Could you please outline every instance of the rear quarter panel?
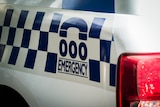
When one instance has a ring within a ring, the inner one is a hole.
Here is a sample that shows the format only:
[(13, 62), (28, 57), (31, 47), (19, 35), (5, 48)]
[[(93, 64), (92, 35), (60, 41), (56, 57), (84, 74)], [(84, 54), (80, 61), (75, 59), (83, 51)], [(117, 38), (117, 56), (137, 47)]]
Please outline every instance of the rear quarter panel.
[(113, 34), (112, 33), (114, 14), (106, 14), (89, 12), (79, 11), (73, 11), (49, 8), (20, 6), (16, 5), (9, 5), (1, 4), (1, 9), (0, 13), (2, 18), (0, 20), (0, 32), (1, 36), (0, 41), (0, 70), (1, 77), (0, 83), (11, 87), (16, 90), (26, 99), (30, 106), (45, 106), (49, 107), (56, 106), (62, 107), (67, 106), (73, 107), (90, 106), (94, 107), (115, 106), (115, 76), (117, 57)]

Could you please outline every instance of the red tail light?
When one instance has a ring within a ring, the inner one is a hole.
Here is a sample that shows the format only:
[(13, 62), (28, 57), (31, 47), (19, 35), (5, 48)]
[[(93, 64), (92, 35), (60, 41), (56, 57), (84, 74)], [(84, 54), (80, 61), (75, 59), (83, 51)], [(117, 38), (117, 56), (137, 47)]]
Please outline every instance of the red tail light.
[(119, 58), (117, 73), (117, 107), (160, 107), (160, 53), (153, 53), (151, 54), (122, 54)]

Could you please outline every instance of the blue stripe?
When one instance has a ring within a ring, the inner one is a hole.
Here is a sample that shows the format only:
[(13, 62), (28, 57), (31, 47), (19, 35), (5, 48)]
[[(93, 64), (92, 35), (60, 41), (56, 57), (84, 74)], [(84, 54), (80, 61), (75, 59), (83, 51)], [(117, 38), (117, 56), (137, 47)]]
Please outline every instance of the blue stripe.
[(100, 34), (103, 24), (105, 20), (105, 18), (94, 18), (93, 22), (91, 26), (91, 28), (89, 33), (89, 37), (95, 38), (99, 39), (100, 38)]
[(62, 15), (63, 14), (54, 13), (53, 18), (51, 23), (49, 32), (53, 32), (58, 33), (59, 26), (61, 21)]
[(30, 38), (31, 34), (31, 30), (28, 30), (24, 29), (23, 36), (22, 40), (21, 47), (28, 48), (29, 46)]
[(17, 27), (20, 28), (24, 28), (25, 22), (28, 15), (28, 13), (29, 11), (22, 10), (19, 18)]
[(90, 80), (98, 82), (100, 82), (100, 62), (95, 60), (89, 60), (89, 67), (90, 71), (89, 69), (90, 73)]
[(48, 43), (48, 32), (40, 32), (40, 36), (39, 43), (38, 50), (47, 51)]
[(4, 53), (5, 47), (5, 45), (0, 44), (0, 61), (1, 61)]
[(116, 73), (116, 65), (114, 64), (110, 64), (110, 84), (111, 86), (115, 86)]
[(14, 10), (12, 9), (7, 9), (7, 10), (4, 22), (4, 26), (10, 26), (11, 18), (12, 20), (12, 15)]
[(47, 55), (47, 59), (46, 64), (45, 71), (49, 72), (56, 73), (56, 69), (57, 59), (57, 54), (52, 53), (48, 53)]
[(16, 29), (17, 28), (10, 28), (9, 31), (8, 40), (7, 41), (7, 45), (13, 45), (15, 37)]
[(19, 52), (19, 49), (21, 48), (17, 47), (13, 47), (12, 50), (8, 63), (11, 64), (15, 65), (16, 63)]
[(63, 0), (62, 4), (62, 8), (65, 9), (80, 10), (91, 11), (102, 12), (113, 13), (115, 12), (114, 5), (114, 0)]
[(41, 24), (45, 13), (43, 12), (37, 12), (34, 22), (32, 29), (36, 30), (40, 30)]
[(36, 56), (37, 52), (38, 51), (29, 49), (28, 52), (27, 56), (24, 67), (33, 69), (34, 67)]
[(104, 61), (105, 62), (110, 63), (110, 51), (111, 45), (111, 41), (101, 40), (100, 41), (100, 61)]

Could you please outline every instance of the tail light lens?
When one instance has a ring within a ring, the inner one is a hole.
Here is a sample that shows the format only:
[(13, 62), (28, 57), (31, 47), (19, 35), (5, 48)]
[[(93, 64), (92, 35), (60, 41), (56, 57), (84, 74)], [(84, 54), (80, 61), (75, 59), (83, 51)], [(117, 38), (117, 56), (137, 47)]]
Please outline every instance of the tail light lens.
[(123, 54), (119, 57), (117, 73), (117, 107), (160, 107), (160, 53), (152, 53), (150, 54)]

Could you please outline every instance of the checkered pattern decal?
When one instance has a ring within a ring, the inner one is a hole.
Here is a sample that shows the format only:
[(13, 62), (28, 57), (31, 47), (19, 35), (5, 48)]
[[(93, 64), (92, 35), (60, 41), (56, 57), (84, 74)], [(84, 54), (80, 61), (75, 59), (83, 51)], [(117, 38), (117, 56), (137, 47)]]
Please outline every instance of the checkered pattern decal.
[[(0, 59), (1, 63), (4, 57), (8, 57), (7, 62), (8, 64), (17, 66), (23, 66), (24, 68), (33, 69), (38, 69), (43, 68), (44, 71), (47, 72), (55, 73), (56, 75), (57, 69), (57, 63), (59, 51), (56, 50), (58, 49), (54, 49), (55, 45), (51, 46), (51, 42), (50, 38), (53, 38), (52, 42), (58, 43), (56, 39), (54, 39), (58, 37), (57, 33), (59, 29), (59, 25), (60, 21), (56, 20), (61, 18), (59, 13), (53, 13), (53, 16), (52, 20), (48, 20), (47, 17), (48, 16), (46, 12), (23, 10), (22, 10), (18, 13), (15, 12), (14, 9), (7, 9), (4, 15), (4, 20), (0, 22)], [(93, 49), (93, 47), (89, 46), (88, 47), (88, 51), (89, 57), (88, 61), (89, 69), (89, 80), (97, 82), (101, 82), (101, 64), (104, 63), (108, 65), (110, 67), (106, 68), (109, 69), (110, 73), (110, 82), (109, 80), (111, 86), (115, 86), (115, 76), (116, 62), (114, 57), (115, 53), (114, 39), (112, 35), (109, 39), (105, 39), (102, 37), (96, 36), (95, 33), (91, 31), (89, 34), (87, 41), (95, 41), (95, 46), (100, 48)], [(18, 19), (12, 18), (16, 15), (17, 16), (18, 14)], [(97, 28), (99, 34), (101, 30)], [(3, 54), (6, 52), (7, 50), (7, 54)], [(99, 19), (94, 19), (97, 20)], [(45, 25), (48, 24), (47, 26)], [(92, 53), (94, 52), (95, 54)], [(42, 62), (44, 63), (39, 63)]]

